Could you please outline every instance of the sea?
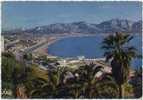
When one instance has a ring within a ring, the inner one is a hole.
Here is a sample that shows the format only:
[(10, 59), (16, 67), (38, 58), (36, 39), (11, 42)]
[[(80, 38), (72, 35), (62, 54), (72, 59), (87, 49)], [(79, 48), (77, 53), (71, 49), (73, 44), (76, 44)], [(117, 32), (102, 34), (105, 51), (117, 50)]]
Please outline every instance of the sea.
[[(64, 58), (70, 58), (68, 57), (74, 58), (80, 56), (84, 56), (86, 58), (103, 58), (104, 56), (104, 52), (106, 52), (102, 49), (101, 48), (103, 39), (107, 37), (102, 35), (101, 35), (98, 35), (94, 36), (89, 36), (73, 37), (64, 38), (60, 40), (59, 40), (52, 44), (48, 46), (48, 53), (54, 56), (56, 56)], [(132, 36), (135, 37), (126, 45), (130, 45), (133, 46), (137, 49), (138, 53), (142, 55), (142, 36), (140, 35), (136, 35)], [(142, 66), (142, 58), (134, 58), (131, 63), (131, 67), (134, 69), (136, 69)]]

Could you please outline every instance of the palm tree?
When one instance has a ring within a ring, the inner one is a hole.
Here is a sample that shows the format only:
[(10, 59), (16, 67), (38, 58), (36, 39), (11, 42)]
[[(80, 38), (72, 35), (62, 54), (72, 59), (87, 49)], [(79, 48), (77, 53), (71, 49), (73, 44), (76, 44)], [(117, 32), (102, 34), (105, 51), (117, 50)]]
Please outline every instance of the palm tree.
[[(48, 98), (56, 98), (60, 96), (58, 95), (62, 93), (59, 93), (62, 91), (60, 90), (64, 88), (63, 83), (65, 72), (66, 72), (64, 68), (61, 68), (57, 67), (56, 69), (52, 70), (48, 70), (48, 78), (46, 82), (40, 80), (38, 81), (39, 80), (38, 79), (34, 81), (37, 81), (43, 84), (40, 84), (39, 85), (40, 86), (32, 90), (34, 91), (31, 92), (31, 96), (33, 97), (37, 97), (41, 98), (39, 97)], [(38, 85), (38, 83), (36, 83), (37, 85)]]
[[(29, 95), (31, 98), (39, 98), (43, 97), (44, 99), (45, 96), (45, 92), (46, 94), (48, 97), (50, 94), (48, 96), (47, 94), (51, 92), (52, 91), (47, 92), (45, 86), (46, 84), (47, 86), (47, 80), (45, 80), (41, 78), (34, 78), (30, 81), (33, 82), (27, 85), (30, 87), (29, 92), (30, 90)], [(50, 90), (50, 89), (51, 88), (47, 89)], [(30, 85), (32, 86), (29, 86)]]
[[(78, 73), (81, 81), (87, 81), (87, 80), (90, 80), (91, 81), (92, 79), (94, 79), (94, 75), (100, 70), (100, 68), (99, 69), (98, 68), (94, 69), (95, 66), (95, 64), (92, 63), (88, 65), (84, 65), (79, 67), (79, 69), (78, 68), (76, 72)], [(98, 70), (97, 69), (98, 69)]]
[(127, 45), (130, 40), (134, 37), (126, 34), (117, 33), (117, 31), (115, 35), (109, 35), (108, 37), (103, 40), (103, 44), (102, 48), (106, 50), (105, 54), (107, 62), (110, 58), (112, 60), (111, 63), (113, 77), (114, 77), (116, 81), (119, 86), (120, 94), (121, 99), (123, 94), (122, 93), (123, 91), (122, 87), (123, 83), (125, 83), (126, 82), (128, 78), (129, 72), (130, 63), (133, 57), (136, 57), (136, 50), (133, 46), (129, 46)]
[[(89, 91), (87, 89), (90, 85), (92, 80), (94, 79), (94, 72), (93, 74), (94, 71), (93, 70), (94, 64), (89, 64), (91, 65), (85, 65), (81, 66), (76, 70), (75, 70), (74, 74), (78, 74), (78, 78), (77, 76), (75, 83), (74, 81), (74, 85), (78, 85), (80, 88), (78, 92), (80, 93), (78, 93), (80, 97), (80, 95), (87, 97), (88, 95), (88, 93)], [(86, 91), (87, 91), (88, 91), (87, 93)]]
[(118, 86), (113, 78), (111, 74), (107, 74), (105, 73), (101, 76), (103, 77), (99, 80), (96, 80), (96, 82), (93, 87), (94, 90), (97, 90), (91, 93), (94, 93), (92, 95), (92, 99), (93, 97), (100, 98), (118, 98), (119, 97), (118, 93), (119, 95)]
[[(78, 96), (84, 96), (86, 98), (107, 98), (105, 97), (109, 98), (118, 97), (118, 89), (116, 84), (111, 75), (106, 74), (103, 70), (103, 67), (101, 66), (96, 66), (95, 64), (91, 63), (91, 64), (83, 66), (80, 66), (79, 69), (77, 69), (76, 73), (80, 74), (79, 75), (79, 77), (78, 82), (81, 83), (79, 91), (78, 91), (80, 95)], [(95, 77), (98, 72), (102, 72), (103, 73), (102, 78), (100, 81), (99, 79)]]
[[(101, 81), (95, 78), (96, 73), (102, 70), (102, 66), (96, 66), (93, 64), (89, 64), (91, 65), (80, 66), (77, 70), (72, 72), (70, 71), (74, 76), (73, 78), (67, 79), (65, 82), (65, 77), (69, 71), (70, 70), (68, 70), (64, 68), (58, 68), (54, 70), (49, 70), (48, 73), (48, 80), (45, 81), (45, 80), (39, 78), (33, 79), (31, 84), (32, 86), (30, 94), (31, 99), (32, 98), (42, 98), (40, 97), (47, 98), (84, 98), (92, 98), (99, 97), (97, 98), (110, 97), (116, 97), (117, 90), (115, 82), (112, 80), (112, 76), (110, 79), (109, 75), (104, 74), (104, 78), (103, 76)], [(105, 91), (108, 89), (110, 91)], [(104, 88), (104, 89), (102, 88), (103, 86)], [(111, 91), (110, 93), (108, 92)]]
[(35, 77), (33, 77), (27, 81), (25, 83), (26, 86), (28, 91), (27, 91), (29, 95), (29, 97), (34, 98), (42, 98), (40, 97), (47, 98), (55, 98), (64, 96), (66, 97), (68, 96), (69, 98), (69, 94), (67, 93), (68, 91), (65, 92), (65, 89), (66, 91), (67, 87), (65, 87), (69, 85), (63, 83), (65, 72), (66, 74), (67, 69), (65, 68), (61, 68), (57, 67), (57, 68), (52, 70), (48, 70), (47, 75), (48, 73), (48, 77), (47, 80), (41, 78)]

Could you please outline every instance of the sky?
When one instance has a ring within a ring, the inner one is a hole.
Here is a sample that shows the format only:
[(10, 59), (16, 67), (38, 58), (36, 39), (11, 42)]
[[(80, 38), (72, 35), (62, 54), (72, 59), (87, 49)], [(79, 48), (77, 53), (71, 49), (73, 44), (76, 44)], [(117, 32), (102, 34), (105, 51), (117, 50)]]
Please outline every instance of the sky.
[(6, 2), (2, 2), (2, 29), (7, 30), (18, 28), (31, 28), (37, 26), (46, 25), (56, 23), (66, 23), (73, 22), (84, 21), (88, 23), (93, 23), (97, 24), (101, 22), (106, 20), (110, 20), (115, 18), (133, 20), (131, 21), (136, 21), (141, 20), (142, 7), (141, 2), (118, 2), (92, 2), (37, 2), (28, 1), (22, 2), (18, 1), (12, 2), (8, 1)]

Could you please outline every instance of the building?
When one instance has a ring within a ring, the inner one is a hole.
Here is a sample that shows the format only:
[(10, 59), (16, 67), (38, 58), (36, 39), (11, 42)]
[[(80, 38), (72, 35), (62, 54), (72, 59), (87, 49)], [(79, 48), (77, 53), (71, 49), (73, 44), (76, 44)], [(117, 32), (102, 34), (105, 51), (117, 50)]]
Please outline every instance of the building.
[(84, 60), (86, 58), (83, 56), (78, 56), (78, 60)]

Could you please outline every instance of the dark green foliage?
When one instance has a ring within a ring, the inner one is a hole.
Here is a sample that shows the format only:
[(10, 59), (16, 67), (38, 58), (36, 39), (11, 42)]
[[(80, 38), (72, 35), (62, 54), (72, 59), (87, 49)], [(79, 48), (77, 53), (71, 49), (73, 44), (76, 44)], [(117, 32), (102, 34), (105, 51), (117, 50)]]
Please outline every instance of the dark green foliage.
[(13, 95), (15, 96), (15, 92), (16, 86), (20, 81), (21, 83), (22, 78), (22, 76), (21, 78), (23, 70), (21, 64), (17, 61), (16, 60), (14, 55), (10, 52), (4, 52), (6, 53), (2, 53), (2, 89), (8, 89), (13, 91)]
[[(65, 68), (56, 68), (58, 69), (48, 71), (48, 78), (46, 81), (39, 79), (35, 79), (35, 81), (33, 80), (31, 84), (34, 86), (31, 92), (30, 93), (30, 97), (33, 98), (117, 98), (118, 96), (118, 86), (113, 79), (111, 75), (105, 74), (103, 76), (101, 80), (96, 79), (95, 76), (96, 73), (102, 70), (102, 67), (100, 66), (96, 66), (96, 69), (94, 64), (89, 64), (91, 65), (80, 66), (79, 69), (78, 69), (74, 71), (70, 73), (72, 73), (74, 77), (65, 80), (65, 76), (66, 76), (68, 72), (71, 72)], [(74, 75), (77, 74), (79, 75)]]
[[(136, 49), (132, 46), (129, 46), (127, 45), (130, 40), (134, 37), (126, 34), (118, 33), (114, 34), (116, 35), (110, 35), (106, 38), (104, 39), (102, 48), (106, 50), (105, 54), (107, 61), (112, 58), (111, 64), (112, 70), (112, 72), (113, 76), (117, 83), (120, 87), (121, 90), (121, 85), (126, 82), (127, 82), (129, 74), (129, 71), (130, 63), (133, 57), (137, 57)], [(120, 89), (120, 93), (121, 95), (121, 91)]]
[[(12, 91), (14, 91), (13, 94), (15, 97), (16, 98), (15, 94), (17, 85), (22, 83), (23, 84), (25, 85), (27, 91), (26, 92), (28, 97), (31, 98), (107, 98), (114, 98), (118, 97), (118, 89), (112, 77), (112, 76), (104, 74), (101, 80), (99, 80), (95, 78), (95, 74), (100, 71), (102, 71), (103, 67), (101, 66), (96, 66), (93, 64), (82, 66), (81, 66), (76, 70), (72, 70), (72, 71), (66, 67), (56, 67), (56, 68), (52, 70), (48, 70), (47, 73), (48, 78), (47, 79), (43, 78), (41, 78), (35, 75), (36, 73), (32, 71), (36, 71), (37, 71), (37, 67), (29, 67), (24, 67), (25, 65), (16, 61), (15, 59), (8, 55), (8, 58), (7, 56), (3, 56), (3, 68), (8, 68), (2, 70), (4, 71), (2, 75), (4, 77), (3, 80), (3, 86), (7, 87), (8, 88), (12, 86)], [(70, 78), (65, 79), (68, 74), (69, 73), (70, 73), (74, 76)], [(3, 75), (5, 74), (7, 75), (7, 73), (11, 73), (6, 76)], [(33, 70), (32, 68), (33, 68), (35, 69)]]

